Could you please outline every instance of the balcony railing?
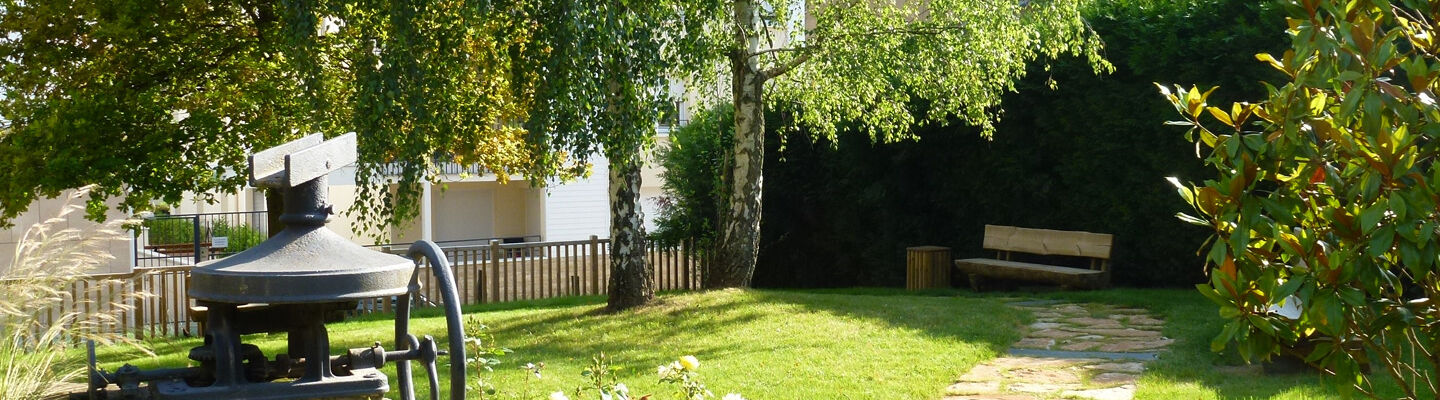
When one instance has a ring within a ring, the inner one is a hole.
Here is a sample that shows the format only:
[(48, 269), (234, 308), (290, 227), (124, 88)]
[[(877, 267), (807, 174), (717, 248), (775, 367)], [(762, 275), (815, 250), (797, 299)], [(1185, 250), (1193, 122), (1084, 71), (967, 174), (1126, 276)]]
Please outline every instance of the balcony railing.
[[(478, 165), (463, 166), (457, 163), (451, 162), (438, 163), (438, 167), (442, 175), (459, 175), (463, 174), (475, 177), (483, 176), (489, 174), (489, 171)], [(380, 173), (385, 176), (396, 176), (400, 175), (403, 169), (402, 165), (398, 163), (391, 163), (380, 166)]]

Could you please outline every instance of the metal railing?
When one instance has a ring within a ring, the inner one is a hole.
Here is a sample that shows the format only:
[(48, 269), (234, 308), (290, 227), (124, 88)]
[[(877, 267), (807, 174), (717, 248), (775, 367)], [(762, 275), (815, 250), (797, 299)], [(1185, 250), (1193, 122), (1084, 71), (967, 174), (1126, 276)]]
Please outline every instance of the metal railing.
[(268, 218), (264, 211), (163, 215), (146, 218), (136, 232), (132, 249), (136, 267), (144, 268), (191, 265), (208, 260), (222, 258), (247, 249), (268, 238)]
[[(463, 165), (453, 162), (441, 162), (436, 164), (440, 174), (445, 175), (459, 175), (464, 174), (473, 177), (480, 177), (490, 173), (488, 170), (476, 164), (468, 165)], [(403, 169), (403, 165), (396, 163), (388, 163), (380, 166), (379, 171), (384, 176), (399, 176)]]
[[(504, 244), (535, 242), (541, 242), (542, 235), (525, 235), (524, 236), (496, 237), (435, 241), (433, 242), (443, 248), (450, 248), (487, 245), (493, 241), (498, 241)], [(366, 245), (365, 247), (384, 252), (403, 255), (407, 249), (411, 246), (412, 242), (406, 242), (402, 243), (390, 243), (370, 245)]]

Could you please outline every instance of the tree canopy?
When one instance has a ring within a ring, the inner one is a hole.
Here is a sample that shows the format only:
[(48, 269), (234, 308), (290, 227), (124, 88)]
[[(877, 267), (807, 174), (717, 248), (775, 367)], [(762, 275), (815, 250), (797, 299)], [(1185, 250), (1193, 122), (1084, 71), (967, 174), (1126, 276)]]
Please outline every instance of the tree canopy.
[[(121, 197), (123, 209), (146, 208), (151, 201), (177, 202), (186, 191), (202, 195), (236, 190), (244, 184), (245, 154), (312, 131), (333, 134), (355, 131), (360, 134), (359, 201), (353, 209), (366, 229), (381, 229), (415, 214), (419, 181), (433, 179), (437, 162), (477, 164), (501, 176), (539, 171), (516, 121), (523, 121), (537, 71), (515, 70), (513, 43), (524, 42), (535, 21), (484, 13), (483, 2), (378, 1), (348, 2), (318, 0), (275, 3), (160, 2), (128, 0), (111, 2), (5, 1), (0, 22), (0, 88), (5, 92), (0, 108), (7, 134), (0, 138), (0, 200), (4, 201), (0, 221), (10, 221), (38, 197), (93, 183), (90, 216), (100, 218), (105, 197)], [(391, 193), (389, 181), (402, 189)]]
[[(706, 286), (748, 286), (758, 253), (765, 121), (764, 111), (768, 106), (795, 116), (788, 124), (833, 139), (839, 124), (852, 124), (869, 133), (873, 140), (890, 141), (912, 137), (908, 128), (918, 123), (946, 124), (952, 116), (982, 128), (983, 135), (992, 135), (1001, 95), (1012, 90), (1031, 62), (1046, 62), (1063, 54), (1086, 57), (1097, 72), (1111, 68), (1100, 56), (1101, 43), (1082, 21), (1080, 10), (1089, 0), (947, 0), (874, 2), (831, 0), (789, 1), (715, 0), (727, 13), (710, 14), (714, 43), (695, 54), (729, 61), (729, 96), (734, 106), (735, 139), (728, 159), (728, 207), (724, 214), (717, 263), (705, 274)], [(926, 109), (911, 109), (912, 100), (925, 100)]]
[(704, 3), (653, 0), (593, 2), (566, 0), (524, 0), (502, 5), (499, 10), (518, 7), (535, 19), (538, 28), (530, 46), (546, 48), (548, 52), (534, 54), (524, 69), (543, 72), (537, 83), (537, 96), (525, 125), (539, 156), (552, 158), (539, 164), (545, 166), (560, 166), (565, 157), (584, 166), (593, 154), (603, 154), (608, 163), (610, 215), (611, 263), (609, 306), (614, 310), (639, 305), (653, 298), (652, 268), (645, 263), (646, 239), (639, 207), (643, 156), (653, 144), (664, 105), (675, 100), (669, 90), (669, 80), (690, 66), (681, 62), (690, 50), (700, 47), (704, 19), (698, 17)]

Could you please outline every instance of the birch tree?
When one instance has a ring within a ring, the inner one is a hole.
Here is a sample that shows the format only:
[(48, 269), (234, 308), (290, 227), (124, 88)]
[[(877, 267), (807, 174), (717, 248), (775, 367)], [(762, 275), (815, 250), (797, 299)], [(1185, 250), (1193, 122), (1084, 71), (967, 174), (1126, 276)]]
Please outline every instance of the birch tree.
[(728, 209), (724, 211), (717, 260), (704, 275), (705, 287), (749, 286), (758, 254), (764, 153), (765, 108), (791, 112), (796, 118), (791, 128), (801, 127), (833, 139), (840, 123), (852, 123), (879, 142), (909, 139), (908, 127), (922, 123), (946, 123), (953, 118), (982, 128), (983, 135), (993, 135), (993, 122), (1001, 116), (1000, 99), (1024, 75), (1031, 63), (1067, 55), (1087, 58), (1097, 73), (1112, 68), (1100, 57), (1101, 43), (1082, 21), (1080, 10), (1088, 0), (937, 0), (915, 1), (797, 0), (729, 0), (718, 3), (727, 11), (711, 22), (726, 34), (714, 55), (728, 63), (729, 93), (735, 112), (734, 146), (729, 156)]
[[(609, 309), (616, 310), (642, 305), (654, 298), (653, 266), (646, 264), (646, 237), (639, 205), (643, 156), (653, 144), (663, 104), (670, 101), (667, 78), (681, 67), (676, 57), (696, 45), (696, 39), (688, 34), (702, 18), (685, 18), (703, 7), (691, 7), (682, 1), (605, 1), (543, 0), (532, 3), (534, 11), (525, 13), (541, 23), (531, 48), (545, 49), (527, 69), (541, 72), (536, 103), (525, 126), (532, 134), (532, 142), (541, 148), (533, 153), (557, 158), (539, 163), (550, 166), (564, 165), (561, 161), (587, 162), (592, 154), (603, 154), (608, 164), (611, 251), (610, 262)], [(526, 9), (525, 4), (500, 5), (501, 8)]]

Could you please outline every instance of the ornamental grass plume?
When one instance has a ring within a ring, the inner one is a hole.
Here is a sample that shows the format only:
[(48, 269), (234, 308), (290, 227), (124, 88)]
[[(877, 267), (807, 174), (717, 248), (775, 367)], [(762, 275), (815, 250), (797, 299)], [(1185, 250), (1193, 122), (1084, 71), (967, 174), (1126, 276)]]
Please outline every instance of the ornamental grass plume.
[[(107, 250), (110, 241), (128, 237), (124, 226), (135, 221), (113, 220), (98, 224), (81, 224), (84, 228), (67, 227), (69, 218), (83, 215), (85, 198), (90, 194), (91, 186), (77, 190), (69, 196), (57, 215), (27, 229), (18, 244), (10, 268), (0, 272), (0, 399), (31, 399), (50, 398), (63, 394), (64, 388), (60, 383), (79, 379), (86, 369), (83, 359), (66, 359), (66, 350), (91, 339), (100, 344), (139, 344), (134, 338), (115, 333), (111, 328), (124, 322), (120, 315), (133, 308), (132, 301), (147, 294), (132, 291), (121, 295), (101, 296), (99, 291), (126, 283), (115, 279), (96, 279), (85, 275), (114, 258)], [(81, 280), (87, 281), (86, 285), (77, 285)], [(73, 291), (78, 286), (86, 289)], [(87, 312), (68, 310), (92, 310)]]

